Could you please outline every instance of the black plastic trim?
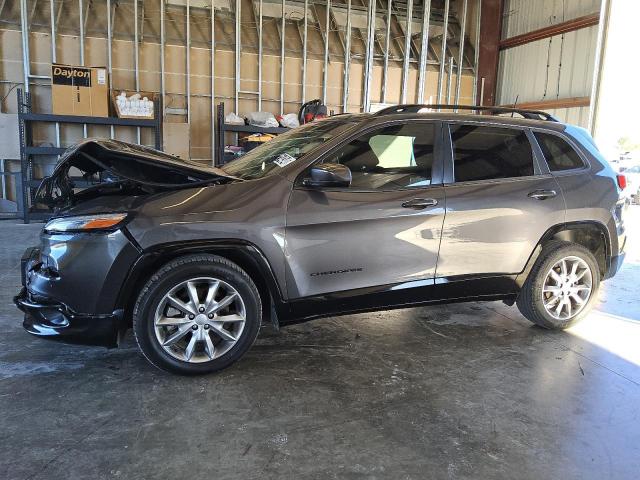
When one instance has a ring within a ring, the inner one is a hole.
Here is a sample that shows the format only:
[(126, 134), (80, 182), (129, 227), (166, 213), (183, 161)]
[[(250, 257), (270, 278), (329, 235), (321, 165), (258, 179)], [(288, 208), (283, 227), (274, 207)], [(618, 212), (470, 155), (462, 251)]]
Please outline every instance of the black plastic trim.
[(123, 318), (123, 312), (119, 310), (107, 315), (94, 315), (75, 312), (66, 305), (43, 297), (36, 297), (31, 294), (23, 287), (19, 294), (13, 299), (15, 304), (24, 314), (23, 326), (28, 333), (44, 338), (75, 344), (102, 346), (110, 348), (118, 346), (119, 333), (125, 329)]
[(464, 276), (421, 280), (336, 292), (301, 298), (291, 301), (291, 317), (285, 320), (280, 317), (281, 324), (298, 323), (317, 318), (338, 315), (404, 308), (433, 304), (483, 300), (502, 300), (516, 298), (518, 290), (514, 275), (497, 275), (493, 276)]
[(137, 291), (135, 287), (146, 278), (167, 259), (186, 254), (208, 252), (224, 256), (226, 252), (232, 251), (241, 254), (247, 259), (251, 259), (253, 265), (258, 271), (270, 293), (272, 302), (278, 316), (288, 317), (289, 311), (288, 305), (284, 298), (270, 263), (260, 249), (250, 242), (236, 239), (220, 239), (184, 242), (175, 242), (158, 245), (143, 251), (131, 268), (128, 275), (122, 285), (116, 301), (116, 308), (126, 309), (131, 307), (131, 293)]

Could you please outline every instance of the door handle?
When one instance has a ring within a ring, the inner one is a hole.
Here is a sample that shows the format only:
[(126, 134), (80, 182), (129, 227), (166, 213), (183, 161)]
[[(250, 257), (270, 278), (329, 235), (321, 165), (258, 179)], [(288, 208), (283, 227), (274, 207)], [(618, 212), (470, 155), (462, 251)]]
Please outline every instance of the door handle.
[(529, 193), (527, 197), (533, 198), (539, 200), (544, 200), (548, 198), (552, 198), (556, 196), (558, 193), (554, 190), (536, 190)]
[(409, 208), (419, 210), (432, 206), (436, 206), (438, 203), (437, 199), (429, 198), (425, 199), (421, 198), (416, 198), (402, 203), (401, 206), (404, 208)]

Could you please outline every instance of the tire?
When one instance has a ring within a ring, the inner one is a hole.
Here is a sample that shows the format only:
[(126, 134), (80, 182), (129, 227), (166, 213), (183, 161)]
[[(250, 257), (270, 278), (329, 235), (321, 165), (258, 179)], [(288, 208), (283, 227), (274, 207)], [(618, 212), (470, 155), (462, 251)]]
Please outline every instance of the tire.
[[(600, 282), (600, 271), (596, 260), (592, 253), (582, 246), (574, 243), (554, 240), (545, 244), (518, 297), (516, 303), (523, 316), (538, 326), (549, 329), (565, 329), (577, 323), (587, 315), (596, 300)], [(587, 265), (589, 272), (585, 273), (579, 281), (586, 284), (590, 276), (590, 290), (587, 297), (587, 286), (573, 285), (570, 279), (575, 277), (566, 277), (562, 275), (561, 268), (557, 265), (564, 258), (567, 270), (571, 270), (575, 262), (579, 265), (576, 277), (587, 269), (580, 266)], [(557, 282), (550, 272), (552, 268), (561, 279), (569, 278), (569, 283)], [(576, 295), (583, 300), (582, 304), (577, 303)], [(564, 301), (564, 306), (560, 307), (560, 301)], [(546, 302), (550, 307), (545, 307)]]
[(262, 310), (259, 292), (250, 277), (236, 264), (224, 258), (208, 254), (196, 254), (177, 258), (169, 262), (152, 275), (140, 293), (133, 310), (133, 331), (140, 350), (150, 363), (163, 370), (182, 375), (193, 375), (206, 374), (224, 369), (240, 359), (253, 344), (257, 337), (262, 319)]

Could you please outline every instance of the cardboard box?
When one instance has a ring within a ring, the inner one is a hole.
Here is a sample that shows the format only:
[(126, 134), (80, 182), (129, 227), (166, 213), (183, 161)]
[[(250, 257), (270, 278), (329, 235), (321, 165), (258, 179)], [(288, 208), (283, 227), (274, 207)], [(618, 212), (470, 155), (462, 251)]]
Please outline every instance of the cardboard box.
[[(151, 92), (138, 91), (124, 90), (111, 90), (111, 100), (113, 107), (115, 113), (118, 118), (131, 119), (146, 119), (151, 120), (155, 118), (155, 102), (158, 97), (157, 93)], [(150, 101), (154, 103), (154, 111), (149, 115), (127, 115), (122, 112), (119, 107), (117, 101), (117, 97), (124, 91), (127, 97), (130, 97), (135, 94), (139, 94), (141, 98), (145, 97)]]
[(52, 64), (52, 110), (54, 114), (84, 116), (109, 117), (109, 99), (108, 74), (105, 67), (89, 67)]

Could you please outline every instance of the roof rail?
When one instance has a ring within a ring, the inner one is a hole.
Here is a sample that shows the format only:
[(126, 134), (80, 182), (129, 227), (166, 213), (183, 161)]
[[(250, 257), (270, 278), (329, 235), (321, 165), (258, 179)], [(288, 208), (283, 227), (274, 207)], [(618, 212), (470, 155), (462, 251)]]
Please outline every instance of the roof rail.
[(378, 111), (373, 115), (383, 115), (407, 113), (419, 113), (422, 109), (439, 110), (443, 109), (448, 110), (465, 110), (481, 112), (492, 114), (516, 113), (527, 119), (538, 120), (543, 120), (556, 122), (560, 121), (555, 117), (547, 112), (536, 110), (531, 110), (492, 106), (455, 105), (440, 104), (402, 104), (388, 107)]

